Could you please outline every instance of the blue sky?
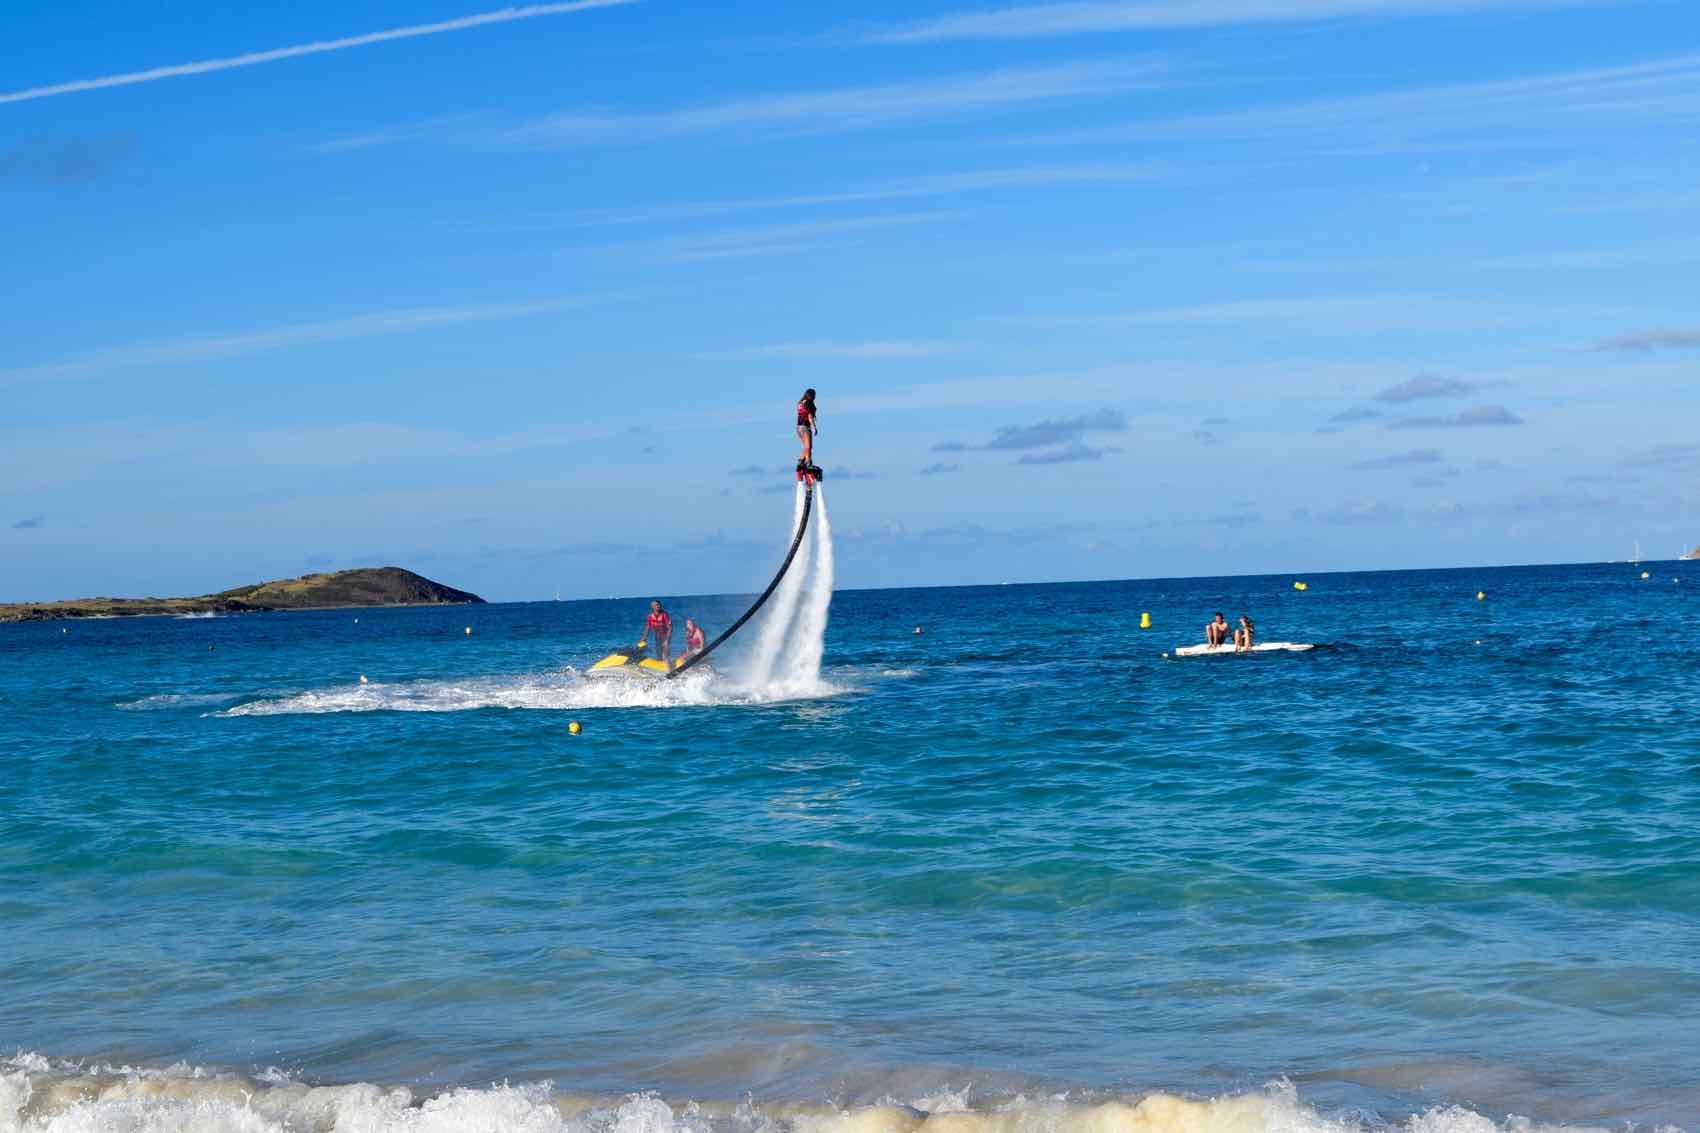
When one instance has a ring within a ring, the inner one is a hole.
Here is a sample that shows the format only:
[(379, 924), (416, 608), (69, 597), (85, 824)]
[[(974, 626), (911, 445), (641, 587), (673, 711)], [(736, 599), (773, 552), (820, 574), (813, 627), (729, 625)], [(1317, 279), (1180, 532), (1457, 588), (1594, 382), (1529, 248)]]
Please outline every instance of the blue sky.
[(759, 585), (786, 534), (792, 405), (805, 385), (820, 389), (820, 452), (848, 587), (1533, 562), (1673, 555), (1700, 537), (1700, 9), (1690, 0), (1114, 0), (1051, 4), (691, 5), (645, 0), (496, 9), (475, 4), (35, 5), (11, 15), (0, 49), (0, 280), (0, 599), (202, 592), (264, 577), (393, 562), (496, 599), (747, 590)]

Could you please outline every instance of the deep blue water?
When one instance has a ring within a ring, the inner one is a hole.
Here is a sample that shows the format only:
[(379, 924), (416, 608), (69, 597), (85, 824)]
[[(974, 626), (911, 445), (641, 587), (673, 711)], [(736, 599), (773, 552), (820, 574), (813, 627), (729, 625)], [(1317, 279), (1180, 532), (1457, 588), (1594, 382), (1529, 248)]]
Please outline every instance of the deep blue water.
[[(641, 627), (643, 600), (0, 625), (0, 1051), (38, 1055), (0, 1064), (0, 1130), (49, 1121), (40, 1089), (92, 1061), (160, 1069), (177, 1062), (266, 1080), (444, 1087), (551, 1081), (556, 1092), (778, 1103), (1031, 1097), (1237, 1096), (1288, 1078), (1308, 1119), (1387, 1125), (1456, 1105), (1495, 1120), (1700, 1128), (1700, 619), (1700, 563), (1547, 567), (1310, 576), (1304, 593), (1287, 576), (837, 593), (819, 689), (739, 688), (737, 646), (687, 686), (586, 680), (579, 670)], [(1215, 609), (1255, 616), (1262, 639), (1323, 643), (1314, 653), (1172, 660)], [(714, 629), (742, 607), (738, 598), (670, 600)]]

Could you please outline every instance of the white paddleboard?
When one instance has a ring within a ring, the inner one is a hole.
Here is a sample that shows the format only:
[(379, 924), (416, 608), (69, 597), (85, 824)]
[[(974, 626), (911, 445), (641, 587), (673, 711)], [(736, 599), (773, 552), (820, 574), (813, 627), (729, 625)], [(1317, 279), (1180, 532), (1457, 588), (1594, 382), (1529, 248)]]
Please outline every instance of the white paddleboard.
[(1179, 657), (1222, 655), (1230, 655), (1247, 652), (1300, 652), (1313, 650), (1316, 646), (1312, 643), (1274, 642), (1264, 642), (1255, 644), (1250, 651), (1239, 650), (1231, 643), (1215, 646), (1202, 644), (1180, 647), (1174, 650), (1174, 656)]

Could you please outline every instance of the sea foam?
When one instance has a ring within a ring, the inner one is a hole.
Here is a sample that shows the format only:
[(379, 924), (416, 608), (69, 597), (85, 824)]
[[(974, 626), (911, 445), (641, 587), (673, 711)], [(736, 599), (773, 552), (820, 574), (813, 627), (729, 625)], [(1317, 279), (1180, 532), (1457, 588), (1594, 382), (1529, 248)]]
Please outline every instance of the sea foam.
[[(1303, 1102), (1289, 1083), (1277, 1081), (1261, 1091), (1194, 1099), (1162, 1092), (1108, 1099), (1020, 1096), (971, 1105), (966, 1091), (852, 1107), (802, 1103), (669, 1101), (650, 1093), (608, 1097), (559, 1092), (550, 1081), (426, 1092), (364, 1083), (315, 1086), (276, 1071), (253, 1077), (181, 1065), (158, 1069), (53, 1062), (33, 1053), (0, 1060), (0, 1133), (657, 1133), (1382, 1133), (1595, 1133), (1590, 1127), (1542, 1125), (1514, 1115), (1499, 1121), (1461, 1106), (1435, 1107), (1400, 1120), (1379, 1122), (1359, 1114), (1330, 1118)], [(1667, 1125), (1652, 1133), (1683, 1133)]]

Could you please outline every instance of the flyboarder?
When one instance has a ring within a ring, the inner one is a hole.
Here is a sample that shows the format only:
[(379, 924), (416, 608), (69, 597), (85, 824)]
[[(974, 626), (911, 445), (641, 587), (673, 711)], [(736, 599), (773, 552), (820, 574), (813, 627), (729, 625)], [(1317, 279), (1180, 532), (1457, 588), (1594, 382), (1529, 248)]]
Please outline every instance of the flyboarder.
[(813, 388), (808, 388), (796, 408), (796, 425), (797, 433), (802, 445), (802, 454), (798, 462), (797, 467), (799, 473), (814, 473), (818, 479), (819, 470), (812, 461), (812, 439), (818, 434), (817, 415), (815, 400), (816, 392)]

